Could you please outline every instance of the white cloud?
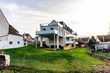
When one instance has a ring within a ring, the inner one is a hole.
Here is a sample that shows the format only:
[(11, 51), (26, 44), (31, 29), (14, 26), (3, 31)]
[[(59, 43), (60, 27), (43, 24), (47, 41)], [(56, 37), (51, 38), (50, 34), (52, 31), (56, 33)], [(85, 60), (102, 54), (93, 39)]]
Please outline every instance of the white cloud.
[(53, 16), (52, 15), (45, 12), (37, 11), (39, 10), (34, 10), (30, 8), (25, 7), (21, 7), (14, 4), (9, 4), (7, 8), (7, 5), (5, 8), (5, 5), (2, 5), (2, 9), (6, 16), (9, 21), (9, 23), (15, 27), (16, 29), (20, 31), (20, 33), (25, 33), (23, 32), (28, 33), (29, 33), (33, 36), (35, 36), (35, 31), (38, 30), (39, 30), (39, 24), (42, 23), (46, 22), (51, 20)]

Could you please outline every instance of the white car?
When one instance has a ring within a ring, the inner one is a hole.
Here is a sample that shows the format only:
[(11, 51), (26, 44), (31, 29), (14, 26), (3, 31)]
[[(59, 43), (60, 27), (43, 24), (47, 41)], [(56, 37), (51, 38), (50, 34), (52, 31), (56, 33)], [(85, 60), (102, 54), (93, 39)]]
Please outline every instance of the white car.
[(10, 66), (10, 55), (4, 54), (0, 54), (0, 66), (6, 66), (4, 67), (9, 66)]

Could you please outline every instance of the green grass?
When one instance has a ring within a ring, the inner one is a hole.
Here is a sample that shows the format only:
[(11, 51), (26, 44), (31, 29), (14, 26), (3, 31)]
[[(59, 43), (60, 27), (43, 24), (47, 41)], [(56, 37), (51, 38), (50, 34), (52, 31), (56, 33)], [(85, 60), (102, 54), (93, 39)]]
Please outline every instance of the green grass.
[(36, 48), (33, 46), (28, 46), (23, 48), (11, 49), (6, 50), (4, 51), (8, 54), (10, 54), (11, 58), (11, 64), (14, 65), (23, 66), (32, 68), (40, 70), (44, 70), (59, 71), (87, 71), (91, 70), (91, 66), (93, 65), (100, 64), (104, 63), (104, 62), (100, 60), (90, 56), (87, 53), (87, 49), (83, 48), (78, 48), (67, 51), (62, 50), (54, 51), (50, 51), (44, 48)]

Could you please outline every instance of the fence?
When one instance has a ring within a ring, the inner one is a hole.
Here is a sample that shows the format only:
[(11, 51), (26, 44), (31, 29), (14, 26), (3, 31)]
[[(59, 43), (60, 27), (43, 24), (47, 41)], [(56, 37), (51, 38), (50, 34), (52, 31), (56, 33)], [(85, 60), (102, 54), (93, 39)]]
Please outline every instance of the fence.
[(110, 52), (103, 52), (105, 51), (95, 52), (93, 53), (89, 51), (88, 54), (90, 54), (90, 55), (98, 58), (103, 60), (107, 60), (110, 61)]

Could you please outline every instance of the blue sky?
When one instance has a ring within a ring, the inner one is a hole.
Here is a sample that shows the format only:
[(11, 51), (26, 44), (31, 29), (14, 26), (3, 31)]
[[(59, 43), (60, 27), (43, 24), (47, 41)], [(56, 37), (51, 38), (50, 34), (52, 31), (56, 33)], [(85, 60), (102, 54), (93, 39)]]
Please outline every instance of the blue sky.
[(27, 32), (31, 34), (33, 36), (35, 36), (35, 31), (39, 30), (39, 24), (43, 23), (47, 23), (52, 20), (54, 19), (58, 20), (62, 20), (64, 21), (74, 30), (81, 36), (93, 35), (100, 34), (106, 34), (110, 29), (109, 30), (110, 18), (110, 1), (108, 0), (0, 0), (0, 6), (3, 11), (8, 19), (11, 25), (12, 25), (22, 33)]

